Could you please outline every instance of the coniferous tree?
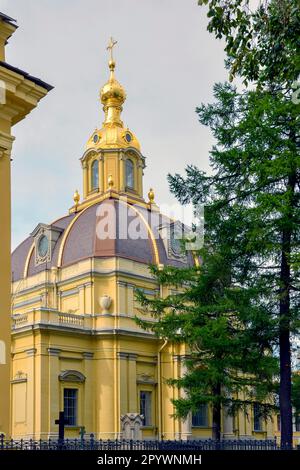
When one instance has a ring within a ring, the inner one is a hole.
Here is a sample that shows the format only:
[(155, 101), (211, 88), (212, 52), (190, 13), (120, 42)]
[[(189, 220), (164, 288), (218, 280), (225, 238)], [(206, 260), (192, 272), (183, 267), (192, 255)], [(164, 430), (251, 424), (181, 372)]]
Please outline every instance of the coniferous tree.
[(299, 421), (300, 413), (300, 372), (298, 369), (293, 375), (292, 380), (293, 384), (292, 391), (292, 403), (295, 411), (295, 415)]
[(233, 86), (226, 84), (215, 86), (216, 103), (207, 106), (203, 105), (197, 109), (200, 122), (210, 127), (217, 142), (211, 152), (212, 176), (206, 175), (195, 167), (188, 167), (186, 180), (179, 175), (169, 177), (172, 192), (184, 203), (192, 200), (195, 204), (200, 202), (206, 205), (205, 218), (208, 242), (223, 253), (231, 253), (233, 279), (244, 287), (256, 288), (260, 305), (267, 306), (272, 317), (278, 320), (277, 341), (280, 357), (280, 400), (282, 444), (292, 446), (291, 357), (291, 333), (298, 333), (300, 305), (300, 263), (300, 195), (299, 106), (292, 103), (291, 94), (258, 90), (238, 94)]
[[(218, 38), (225, 38), (226, 65), (230, 73), (230, 80), (237, 76), (241, 77), (246, 86), (250, 83), (259, 89), (266, 91), (275, 98), (275, 102), (280, 100), (300, 105), (300, 7), (299, 0), (261, 0), (257, 2), (250, 0), (198, 0), (198, 4), (207, 6), (208, 30)], [(279, 342), (281, 365), (280, 407), (281, 411), (281, 436), (283, 442), (292, 445), (291, 369), (290, 352), (290, 298), (292, 294), (290, 290), (290, 271), (289, 258), (290, 246), (293, 241), (293, 231), (286, 227), (282, 230), (281, 255), (281, 282), (281, 298), (280, 307), (281, 325), (279, 333)], [(298, 132), (299, 126), (299, 105), (295, 112), (290, 113), (288, 126), (285, 114), (283, 118), (283, 131), (291, 142), (291, 146), (299, 148)], [(289, 193), (292, 193), (297, 185), (297, 172), (294, 167), (289, 176)], [(287, 207), (291, 205), (289, 201)]]
[(220, 254), (203, 248), (200, 252), (202, 260), (200, 267), (180, 269), (172, 267), (166, 267), (162, 270), (152, 266), (152, 272), (160, 284), (171, 287), (172, 292), (175, 286), (177, 291), (164, 298), (149, 299), (142, 291), (137, 291), (137, 297), (143, 308), (155, 318), (156, 322), (137, 319), (138, 323), (145, 329), (151, 330), (160, 338), (166, 338), (175, 344), (183, 343), (189, 348), (186, 360), (187, 372), (180, 379), (169, 379), (168, 383), (186, 391), (180, 398), (173, 401), (176, 411), (174, 416), (184, 418), (191, 412), (197, 412), (201, 405), (209, 405), (212, 411), (212, 437), (218, 441), (221, 436), (221, 420), (222, 411), (235, 416), (240, 409), (248, 415), (250, 406), (259, 402), (262, 415), (266, 418), (275, 405), (275, 389), (274, 376), (277, 372), (277, 360), (272, 353), (274, 333), (274, 323), (267, 307), (260, 306), (255, 302), (256, 290), (242, 288), (232, 282), (231, 261)]
[[(239, 94), (228, 84), (215, 86), (216, 103), (198, 108), (200, 122), (210, 127), (217, 142), (211, 153), (212, 176), (206, 175), (194, 166), (188, 166), (186, 178), (177, 175), (169, 177), (172, 191), (182, 203), (190, 202), (205, 204), (206, 239), (204, 244), (230, 265), (230, 283), (225, 286), (231, 292), (232, 286), (239, 286), (243, 294), (242, 299), (249, 308), (248, 331), (256, 331), (256, 325), (260, 325), (263, 333), (256, 338), (269, 347), (273, 339), (277, 346), (280, 358), (280, 388), (279, 395), (281, 418), (281, 436), (283, 445), (292, 446), (291, 353), (291, 334), (298, 333), (300, 256), (299, 249), (299, 192), (300, 188), (299, 161), (299, 97), (295, 92), (300, 71), (299, 48), (300, 26), (300, 13), (298, 0), (261, 0), (257, 8), (251, 10), (252, 2), (245, 0), (199, 0), (199, 5), (208, 5), (209, 31), (215, 33), (216, 37), (225, 39), (226, 65), (230, 72), (230, 81), (236, 76), (242, 77), (244, 84), (254, 84), (256, 90)], [(150, 307), (159, 318), (155, 328), (157, 334), (161, 331), (173, 340), (180, 339), (171, 328), (175, 312), (184, 311), (183, 304), (170, 297), (162, 303), (158, 302)], [(190, 402), (184, 400), (176, 404), (179, 415), (205, 398), (196, 381), (193, 363), (197, 367), (197, 358), (191, 356), (188, 373), (181, 385), (194, 391), (189, 396)], [(169, 277), (162, 273), (155, 272), (159, 280), (170, 284), (183, 274), (171, 269)], [(202, 296), (205, 291), (198, 289), (199, 304), (216, 308), (218, 303), (213, 295), (204, 301)], [(213, 405), (223, 402), (222, 387), (213, 389), (219, 399), (210, 399)], [(237, 297), (231, 306), (234, 315), (239, 316), (241, 305)], [(187, 314), (180, 317), (184, 325), (194, 325)], [(254, 337), (250, 335), (254, 350), (263, 352)], [(272, 337), (264, 336), (264, 327), (269, 321), (273, 326), (268, 329)], [(162, 316), (170, 308), (173, 316), (164, 321)], [(214, 337), (209, 335), (209, 349), (215, 345)], [(256, 315), (251, 316), (252, 308), (256, 306)], [(203, 261), (208, 263), (206, 269), (210, 263), (209, 256)], [(185, 339), (195, 344), (187, 334)], [(294, 379), (296, 390), (299, 379)], [(149, 302), (144, 297), (144, 306)]]

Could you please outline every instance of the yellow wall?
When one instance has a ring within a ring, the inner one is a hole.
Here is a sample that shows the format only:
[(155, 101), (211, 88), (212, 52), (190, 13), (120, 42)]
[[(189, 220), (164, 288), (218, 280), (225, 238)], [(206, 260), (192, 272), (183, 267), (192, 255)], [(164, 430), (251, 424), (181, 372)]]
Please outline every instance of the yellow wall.
[[(23, 308), (18, 305), (29, 299), (44, 298), (40, 285), (46, 274), (41, 273), (23, 280), (20, 287), (20, 282), (14, 283), (13, 337), (13, 352), (12, 391), (13, 399), (12, 428), (14, 438), (47, 438), (57, 436), (58, 429), (54, 422), (63, 407), (63, 387), (78, 389), (78, 426), (66, 428), (66, 436), (78, 438), (80, 426), (85, 426), (87, 434), (92, 432), (100, 439), (121, 437), (121, 415), (128, 413), (140, 413), (140, 391), (147, 391), (152, 393), (152, 425), (142, 429), (144, 438), (184, 439), (189, 438), (207, 438), (212, 436), (212, 424), (210, 411), (207, 428), (191, 427), (191, 417), (184, 422), (172, 418), (174, 411), (171, 400), (179, 397), (180, 391), (167, 385), (165, 380), (171, 377), (177, 378), (184, 373), (184, 359), (186, 351), (184, 346), (175, 346), (158, 340), (138, 327), (134, 320), (134, 315), (142, 314), (134, 296), (134, 287), (147, 288), (147, 293), (155, 295), (159, 292), (158, 286), (150, 276), (148, 266), (134, 261), (116, 258), (85, 260), (64, 268), (57, 269), (55, 284), (48, 286), (48, 298), (52, 299), (49, 307), (34, 303)], [(274, 424), (270, 421), (264, 424), (262, 433), (253, 432), (253, 416), (250, 409), (247, 417), (241, 412), (229, 426), (225, 422), (225, 412), (222, 427), (226, 438), (269, 438), (274, 436)], [(83, 374), (85, 382), (60, 381), (59, 377), (62, 372), (74, 370)], [(105, 295), (111, 296), (111, 305), (104, 311), (99, 301)], [(54, 303), (54, 291), (57, 298)]]
[[(0, 66), (0, 245), (1, 249), (0, 264), (0, 382), (1, 386), (0, 393), (0, 432), (9, 435), (10, 387), (10, 293), (11, 273), (10, 262), (11, 240), (11, 186), (10, 177), (11, 149), (14, 138), (11, 134), (12, 126), (23, 119), (30, 111), (36, 107), (39, 100), (46, 95), (47, 90), (33, 83), (29, 77), (25, 78), (20, 74)], [(6, 21), (0, 20), (0, 60), (5, 62), (5, 45), (7, 40), (15, 30), (15, 26)], [(23, 396), (21, 390), (25, 389), (21, 383), (17, 393)]]

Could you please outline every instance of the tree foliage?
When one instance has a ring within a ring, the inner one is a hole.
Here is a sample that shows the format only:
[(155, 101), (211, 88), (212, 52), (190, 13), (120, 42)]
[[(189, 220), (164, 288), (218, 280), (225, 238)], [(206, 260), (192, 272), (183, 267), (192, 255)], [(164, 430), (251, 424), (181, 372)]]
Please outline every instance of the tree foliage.
[(138, 291), (138, 298), (143, 308), (155, 318), (156, 322), (136, 319), (143, 328), (152, 330), (158, 338), (165, 338), (176, 344), (183, 343), (188, 346), (186, 361), (187, 373), (178, 379), (170, 379), (168, 383), (186, 391), (179, 399), (173, 401), (176, 410), (175, 416), (185, 418), (190, 411), (196, 412), (202, 404), (209, 404), (213, 411), (213, 434), (215, 438), (220, 439), (221, 421), (221, 410), (226, 409), (229, 414), (234, 414), (242, 408), (248, 414), (250, 405), (257, 402), (261, 404), (262, 413), (266, 416), (275, 405), (274, 394), (276, 386), (273, 379), (278, 370), (277, 360), (272, 353), (274, 333), (274, 323), (267, 308), (258, 305), (255, 298), (256, 290), (244, 289), (232, 282), (231, 262), (216, 252), (212, 253), (201, 249), (202, 262), (200, 267), (180, 269), (167, 266), (163, 271), (153, 267), (152, 272), (160, 284), (177, 290), (164, 298), (149, 299), (143, 292)]
[(291, 335), (299, 333), (300, 291), (300, 152), (299, 105), (293, 103), (290, 92), (257, 89), (238, 93), (231, 84), (216, 84), (214, 90), (216, 103), (200, 106), (197, 110), (200, 122), (210, 128), (217, 142), (210, 154), (213, 175), (205, 174), (194, 166), (187, 167), (186, 178), (179, 175), (169, 176), (171, 190), (183, 204), (189, 202), (205, 204), (206, 242), (232, 259), (233, 280), (243, 286), (256, 289), (260, 304), (266, 307), (273, 318), (277, 318), (278, 326), (276, 337), (280, 356), (280, 400), (283, 441), (290, 446), (292, 437), (291, 376)]
[(271, 83), (286, 89), (291, 89), (292, 83), (298, 78), (300, 71), (300, 9), (298, 0), (265, 0), (257, 2), (249, 0), (198, 0), (198, 4), (208, 6), (208, 30), (218, 38), (225, 38), (226, 64), (230, 71), (230, 77), (241, 76), (246, 84), (250, 81), (256, 82), (262, 86)]

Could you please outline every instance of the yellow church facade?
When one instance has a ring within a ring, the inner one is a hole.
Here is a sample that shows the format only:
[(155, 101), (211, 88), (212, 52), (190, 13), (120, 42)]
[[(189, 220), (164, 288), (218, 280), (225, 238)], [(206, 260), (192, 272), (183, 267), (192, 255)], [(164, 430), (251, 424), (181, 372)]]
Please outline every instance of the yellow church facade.
[(11, 171), (12, 146), (14, 139), (11, 128), (26, 117), (37, 105), (40, 99), (44, 97), (52, 87), (44, 82), (7, 63), (5, 56), (5, 47), (9, 39), (17, 29), (16, 20), (0, 12), (0, 244), (1, 248), (0, 265), (0, 433), (10, 436), (10, 366), (11, 330), (10, 320), (11, 262)]
[[(74, 204), (65, 215), (49, 224), (41, 222), (14, 252), (12, 258), (12, 322), (11, 425), (13, 438), (57, 438), (58, 426), (54, 423), (63, 409), (67, 418), (66, 437), (78, 437), (82, 427), (97, 438), (112, 439), (128, 436), (124, 427), (125, 419), (140, 419), (142, 439), (184, 439), (209, 438), (212, 434), (212, 419), (210, 410), (205, 407), (184, 421), (174, 419), (172, 400), (182, 393), (166, 384), (166, 379), (179, 377), (185, 373), (184, 359), (187, 353), (183, 345), (173, 345), (136, 326), (135, 317), (145, 315), (135, 298), (135, 289), (141, 289), (149, 296), (165, 296), (169, 292), (158, 284), (149, 272), (149, 264), (182, 266), (194, 263), (192, 254), (183, 255), (176, 244), (174, 233), (177, 223), (162, 215), (154, 200), (154, 192), (150, 190), (146, 201), (143, 196), (143, 174), (146, 164), (138, 139), (130, 129), (124, 127), (121, 117), (122, 107), (126, 97), (125, 91), (115, 77), (115, 63), (112, 56), (113, 41), (111, 41), (110, 78), (101, 90), (100, 97), (104, 112), (104, 122), (101, 129), (96, 129), (89, 139), (81, 160), (83, 175), (83, 196), (81, 201), (77, 190), (74, 194)], [(277, 430), (275, 422), (263, 420), (255, 414), (255, 409), (250, 409), (247, 416), (241, 413), (233, 419), (224, 412), (221, 435), (225, 438), (272, 438)]]

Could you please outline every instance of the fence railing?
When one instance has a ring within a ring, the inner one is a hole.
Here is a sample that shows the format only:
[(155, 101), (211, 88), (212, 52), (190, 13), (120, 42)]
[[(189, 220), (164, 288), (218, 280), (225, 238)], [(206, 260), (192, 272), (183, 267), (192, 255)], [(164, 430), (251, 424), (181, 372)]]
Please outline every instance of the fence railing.
[(57, 440), (53, 439), (45, 440), (23, 440), (7, 440), (2, 434), (0, 437), (0, 451), (3, 450), (108, 450), (112, 451), (117, 450), (157, 450), (174, 451), (179, 450), (194, 451), (217, 450), (280, 450), (284, 447), (279, 445), (275, 439), (269, 440), (255, 440), (248, 439), (215, 441), (211, 439), (187, 440), (182, 441), (178, 440), (164, 440), (160, 441), (156, 440), (106, 440), (96, 439), (92, 433), (88, 438)]

